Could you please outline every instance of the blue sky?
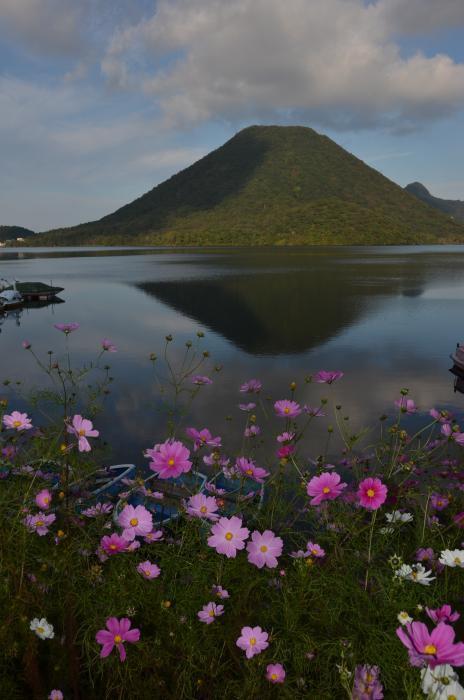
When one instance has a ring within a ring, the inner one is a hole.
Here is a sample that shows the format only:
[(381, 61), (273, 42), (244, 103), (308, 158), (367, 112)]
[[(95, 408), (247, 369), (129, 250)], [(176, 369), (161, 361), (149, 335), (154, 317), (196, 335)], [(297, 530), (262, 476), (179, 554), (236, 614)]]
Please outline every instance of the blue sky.
[(93, 220), (125, 204), (227, 140), (243, 126), (260, 123), (303, 124), (321, 131), (402, 186), (417, 179), (439, 196), (464, 199), (464, 2), (460, 0), (159, 0), (0, 0), (0, 224), (17, 224), (41, 230)]

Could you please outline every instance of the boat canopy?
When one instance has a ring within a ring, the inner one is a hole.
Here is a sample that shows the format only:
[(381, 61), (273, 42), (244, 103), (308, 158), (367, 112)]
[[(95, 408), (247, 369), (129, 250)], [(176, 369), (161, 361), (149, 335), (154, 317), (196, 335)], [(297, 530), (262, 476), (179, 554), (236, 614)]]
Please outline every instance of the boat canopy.
[(5, 302), (9, 302), (20, 301), (22, 300), (21, 294), (17, 291), (15, 290), (7, 289), (0, 292), (0, 300)]

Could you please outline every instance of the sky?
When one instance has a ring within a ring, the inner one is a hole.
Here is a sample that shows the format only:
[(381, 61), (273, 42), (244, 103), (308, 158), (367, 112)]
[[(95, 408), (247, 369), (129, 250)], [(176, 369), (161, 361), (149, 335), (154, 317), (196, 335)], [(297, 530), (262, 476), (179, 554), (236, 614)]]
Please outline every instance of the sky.
[(0, 0), (0, 224), (25, 226), (40, 231), (96, 219), (124, 205), (225, 142), (240, 129), (251, 124), (302, 124), (323, 133), (400, 185), (419, 180), (438, 197), (464, 199), (464, 0)]

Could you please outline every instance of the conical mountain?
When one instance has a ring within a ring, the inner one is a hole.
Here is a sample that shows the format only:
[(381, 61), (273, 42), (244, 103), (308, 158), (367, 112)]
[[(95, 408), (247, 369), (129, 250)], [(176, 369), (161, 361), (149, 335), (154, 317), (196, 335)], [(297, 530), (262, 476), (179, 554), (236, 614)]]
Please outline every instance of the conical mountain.
[(241, 131), (219, 148), (134, 201), (98, 221), (41, 235), (42, 243), (71, 244), (85, 243), (219, 245), (302, 244), (374, 244), (455, 242), (464, 241), (464, 227), (420, 201), (326, 137), (307, 127), (253, 126)]

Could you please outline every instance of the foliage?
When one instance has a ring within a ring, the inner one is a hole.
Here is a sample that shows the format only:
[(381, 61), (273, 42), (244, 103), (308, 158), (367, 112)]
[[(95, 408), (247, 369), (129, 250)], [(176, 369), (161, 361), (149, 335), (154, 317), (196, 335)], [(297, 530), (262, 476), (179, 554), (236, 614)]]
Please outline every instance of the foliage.
[[(418, 410), (403, 389), (392, 416), (355, 433), (341, 408), (325, 400), (314, 410), (298, 405), (299, 386), (289, 385), (289, 400), (273, 405), (256, 383), (242, 387), (243, 415), (244, 438), (241, 454), (267, 468), (264, 503), (246, 497), (251, 478), (236, 473), (233, 459), (224, 467), (229, 436), (222, 436), (222, 445), (207, 449), (211, 436), (193, 443), (178, 422), (192, 413), (192, 401), (198, 392), (214, 390), (198, 372), (210, 359), (197, 343), (188, 343), (179, 366), (170, 356), (172, 337), (168, 335), (162, 356), (150, 358), (166, 411), (167, 437), (188, 443), (193, 474), (207, 470), (210, 483), (220, 476), (239, 486), (239, 495), (231, 501), (215, 492), (220, 514), (238, 514), (250, 531), (270, 529), (284, 541), (277, 567), (258, 569), (241, 550), (234, 559), (223, 556), (207, 543), (212, 523), (190, 516), (182, 505), (179, 518), (163, 526), (163, 540), (149, 543), (140, 537), (140, 548), (102, 557), (101, 538), (122, 529), (109, 513), (87, 518), (83, 511), (93, 503), (90, 489), (100, 462), (99, 451), (79, 452), (70, 417), (77, 410), (98, 420), (97, 407), (107, 391), (109, 367), (97, 361), (74, 370), (69, 352), (40, 362), (53, 388), (47, 393), (35, 392), (33, 408), (34, 429), (11, 428), (12, 403), (1, 401), (0, 553), (2, 568), (0, 588), (0, 687), (3, 697), (46, 698), (53, 688), (61, 688), (65, 698), (165, 698), (206, 700), (212, 698), (351, 698), (355, 665), (379, 665), (385, 698), (422, 698), (419, 670), (410, 666), (406, 651), (395, 634), (398, 612), (405, 611), (418, 620), (428, 621), (423, 607), (437, 608), (445, 603), (462, 610), (462, 568), (442, 567), (436, 559), (441, 550), (458, 548), (462, 539), (463, 479), (462, 435), (446, 412), (433, 414), (418, 432), (409, 431), (410, 415)], [(122, 663), (116, 651), (101, 659), (95, 636), (109, 617), (128, 617), (141, 634), (139, 642), (126, 644), (127, 659)], [(347, 482), (342, 496), (315, 506), (309, 503), (308, 484), (316, 475), (340, 473)], [(425, 563), (435, 579), (428, 586), (398, 576), (400, 563), (414, 564), (418, 548), (433, 548), (436, 556)], [(49, 489), (53, 498), (48, 511), (56, 517), (43, 537), (24, 525), (27, 517), (38, 510), (35, 499), (42, 489)], [(249, 660), (236, 644), (243, 626), (259, 626), (269, 634), (269, 647)], [(358, 484), (367, 476), (380, 478), (388, 488), (388, 500), (370, 511), (357, 496)], [(121, 487), (119, 508), (143, 491), (147, 504), (154, 495), (146, 492), (147, 468)], [(308, 462), (308, 436), (316, 423), (327, 432), (327, 452)], [(213, 600), (224, 605), (224, 613), (211, 624), (201, 623), (196, 613)], [(335, 430), (318, 415), (330, 412), (344, 446), (340, 458), (328, 457)], [(54, 626), (54, 638), (41, 639), (29, 629), (32, 618), (44, 618)], [(335, 392), (342, 373), (318, 372), (304, 381), (327, 383), (327, 392)], [(283, 684), (273, 685), (264, 677), (269, 663), (282, 663), (287, 674)], [(136, 566), (149, 559), (161, 568), (159, 577), (145, 581)], [(54, 418), (37, 427), (42, 407), (49, 417), (52, 397), (58, 406)], [(306, 548), (308, 539), (324, 548), (326, 556), (318, 557)], [(216, 584), (226, 588), (231, 598), (218, 600), (211, 590)], [(385, 515), (392, 511), (413, 516), (389, 524)], [(87, 394), (91, 374), (97, 372), (94, 390)], [(212, 466), (208, 467), (202, 459), (211, 452)], [(275, 436), (293, 432), (274, 444)]]

